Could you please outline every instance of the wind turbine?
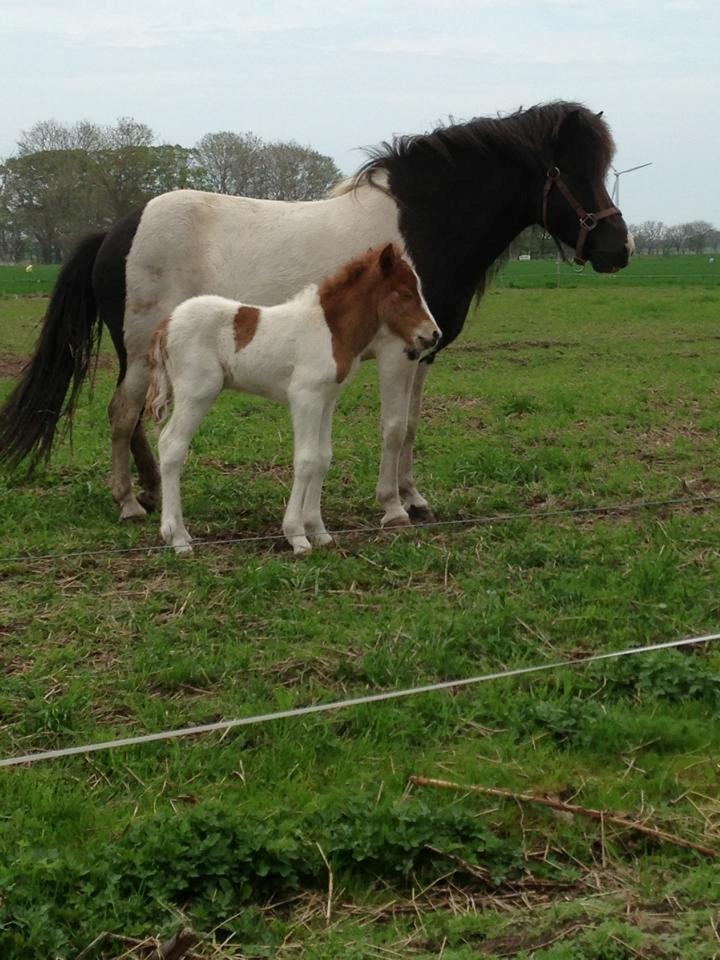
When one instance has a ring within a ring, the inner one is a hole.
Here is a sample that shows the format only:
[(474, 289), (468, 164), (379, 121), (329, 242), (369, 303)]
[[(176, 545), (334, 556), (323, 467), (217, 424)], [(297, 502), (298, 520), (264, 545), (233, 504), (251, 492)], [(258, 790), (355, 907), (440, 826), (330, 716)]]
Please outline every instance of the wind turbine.
[(615, 204), (615, 205), (619, 207), (619, 197), (620, 177), (624, 174), (650, 166), (653, 162), (649, 162), (619, 171), (611, 164), (615, 179), (611, 198)]

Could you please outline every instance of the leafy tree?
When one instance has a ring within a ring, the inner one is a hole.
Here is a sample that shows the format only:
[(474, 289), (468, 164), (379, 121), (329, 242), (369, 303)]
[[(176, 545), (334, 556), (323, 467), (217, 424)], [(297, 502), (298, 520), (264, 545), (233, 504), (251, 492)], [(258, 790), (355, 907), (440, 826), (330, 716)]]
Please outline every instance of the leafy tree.
[(251, 196), (262, 196), (262, 140), (249, 132), (239, 134), (227, 131), (207, 134), (195, 146), (195, 155), (204, 177), (203, 182), (204, 188), (211, 191), (225, 194)]
[(261, 160), (263, 175), (261, 195), (270, 199), (298, 201), (316, 199), (325, 195), (330, 187), (341, 178), (340, 172), (331, 158), (327, 157), (308, 147), (303, 147), (293, 141), (287, 142), (278, 141), (265, 146), (262, 151)]
[(199, 165), (203, 169), (206, 188), (216, 192), (281, 200), (311, 200), (324, 196), (330, 186), (342, 177), (333, 160), (308, 147), (303, 147), (294, 142), (282, 142), (266, 143), (250, 132), (240, 134), (222, 131), (205, 135), (195, 147)]
[(6, 161), (3, 168), (5, 204), (15, 226), (37, 245), (40, 257), (45, 262), (52, 262), (60, 258), (71, 239), (94, 222), (96, 209), (96, 195), (92, 185), (92, 162), (89, 154), (78, 150), (49, 150), (36, 153), (27, 153)]
[(60, 259), (79, 236), (91, 229), (106, 228), (154, 195), (183, 187), (202, 185), (195, 151), (179, 146), (153, 146), (154, 134), (149, 127), (130, 118), (121, 118), (115, 126), (102, 127), (85, 121), (67, 127), (53, 120), (39, 122), (20, 136), (17, 155), (7, 160), (0, 168), (2, 191), (0, 217), (3, 252), (34, 247), (40, 259), (49, 262)]
[(679, 228), (682, 234), (685, 248), (693, 253), (700, 254), (708, 244), (713, 231), (713, 225), (706, 221), (699, 220), (681, 224)]

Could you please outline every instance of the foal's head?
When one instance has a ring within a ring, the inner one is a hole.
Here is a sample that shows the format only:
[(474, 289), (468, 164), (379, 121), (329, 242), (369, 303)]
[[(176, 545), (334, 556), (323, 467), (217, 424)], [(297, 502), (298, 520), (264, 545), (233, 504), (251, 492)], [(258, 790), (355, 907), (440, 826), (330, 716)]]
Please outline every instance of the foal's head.
[(372, 295), (379, 323), (404, 342), (407, 355), (411, 359), (416, 359), (437, 344), (442, 334), (421, 294), (417, 274), (393, 244), (388, 244), (384, 248), (372, 250), (369, 255), (374, 282)]

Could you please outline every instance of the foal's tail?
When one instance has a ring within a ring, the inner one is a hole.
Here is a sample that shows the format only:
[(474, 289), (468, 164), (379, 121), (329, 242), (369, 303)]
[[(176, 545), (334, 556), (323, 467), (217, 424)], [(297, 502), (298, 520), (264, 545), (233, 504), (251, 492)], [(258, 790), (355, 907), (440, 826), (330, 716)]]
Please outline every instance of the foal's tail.
[(166, 369), (167, 349), (167, 332), (170, 318), (166, 318), (156, 329), (152, 336), (148, 354), (150, 373), (150, 379), (145, 404), (145, 409), (155, 422), (159, 423), (165, 418), (172, 399), (172, 386)]
[[(99, 347), (101, 330), (92, 283), (92, 271), (96, 256), (106, 234), (99, 233), (87, 236), (78, 245), (61, 270), (54, 288), (33, 357), (23, 370), (20, 380), (0, 411), (0, 462), (14, 467), (29, 456), (28, 474), (32, 473), (39, 461), (49, 459), (60, 417), (64, 414), (70, 427), (80, 389)], [(64, 401), (69, 388), (69, 398)]]

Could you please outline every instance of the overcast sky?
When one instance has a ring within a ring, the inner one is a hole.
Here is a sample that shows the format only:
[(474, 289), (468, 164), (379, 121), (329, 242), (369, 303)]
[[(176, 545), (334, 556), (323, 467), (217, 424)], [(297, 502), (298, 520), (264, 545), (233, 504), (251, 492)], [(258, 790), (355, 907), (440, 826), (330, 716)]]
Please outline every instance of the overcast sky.
[(444, 119), (489, 115), (552, 99), (580, 100), (595, 110), (604, 110), (618, 144), (618, 170), (652, 160), (653, 166), (622, 178), (621, 205), (628, 221), (708, 219), (720, 227), (720, 4), (703, 0), (657, 0), (619, 3), (614, 0), (428, 0), (356, 0), (351, 5), (323, 0), (215, 0), (212, 5), (193, 0), (83, 0), (0, 0), (0, 157), (13, 153), (19, 132), (40, 120), (111, 122), (128, 115), (153, 127), (160, 141), (192, 146), (204, 133), (221, 130), (252, 131), (264, 139), (293, 139), (331, 155), (343, 171), (350, 174), (363, 158), (356, 149), (400, 133), (422, 132)]

